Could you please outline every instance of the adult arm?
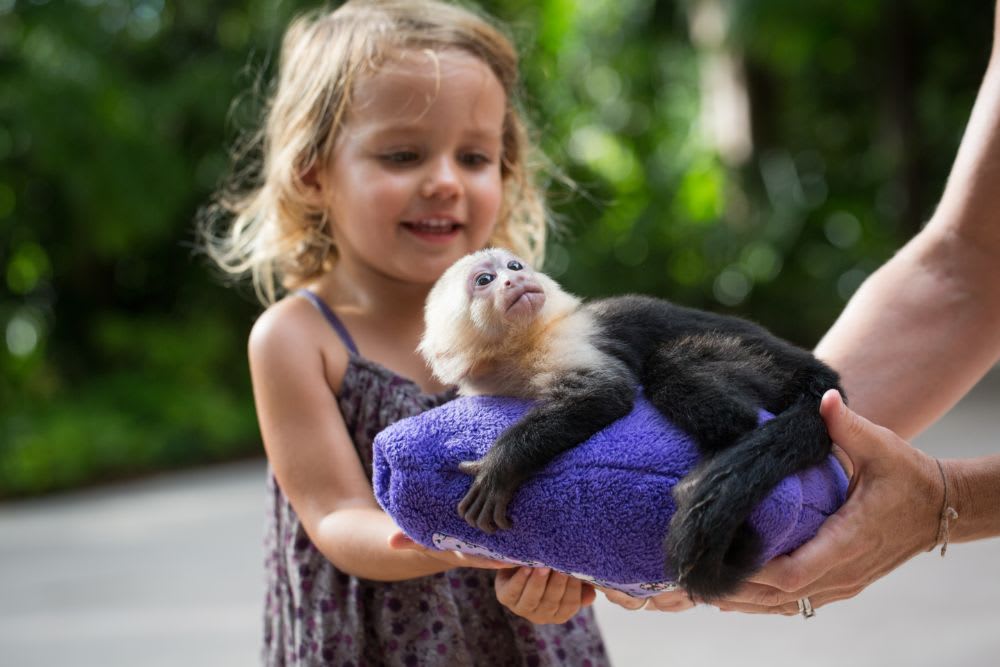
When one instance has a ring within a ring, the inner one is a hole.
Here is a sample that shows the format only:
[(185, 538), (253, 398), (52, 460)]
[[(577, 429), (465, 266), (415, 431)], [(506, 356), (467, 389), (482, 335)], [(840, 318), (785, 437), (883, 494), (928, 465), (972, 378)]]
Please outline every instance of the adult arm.
[(774, 559), (733, 596), (717, 603), (723, 608), (746, 611), (797, 613), (796, 599), (809, 596), (814, 607), (854, 596), (874, 581), (944, 538), (942, 521), (947, 480), (948, 503), (959, 515), (946, 523), (951, 542), (1000, 535), (1000, 457), (937, 462), (905, 442), (949, 410), (1000, 358), (1000, 160), (1000, 12), (996, 12), (993, 52), (971, 116), (939, 206), (925, 228), (862, 285), (815, 352), (840, 372), (854, 413), (835, 395), (824, 398), (822, 412), (834, 440), (844, 449), (853, 466), (852, 491), (846, 505), (825, 523), (815, 538), (790, 555)]
[(996, 35), (990, 62), (938, 208), (923, 230), (861, 286), (815, 352), (841, 373), (848, 400), (854, 410), (906, 438), (916, 435), (952, 407), (1000, 358), (1000, 138), (1000, 40)]

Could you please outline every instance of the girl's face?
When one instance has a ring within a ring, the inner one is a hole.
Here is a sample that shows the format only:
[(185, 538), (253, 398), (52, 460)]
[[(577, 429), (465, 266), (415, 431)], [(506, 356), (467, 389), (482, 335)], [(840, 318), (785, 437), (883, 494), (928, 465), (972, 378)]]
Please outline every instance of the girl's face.
[(484, 61), (460, 51), (424, 52), (406, 51), (371, 76), (358, 81), (348, 118), (339, 136), (328, 168), (317, 175), (317, 185), (332, 225), (340, 263), (347, 267), (370, 269), (389, 278), (415, 283), (433, 283), (453, 261), (485, 245), (495, 226), (502, 199), (501, 160), (506, 97), (500, 83)]

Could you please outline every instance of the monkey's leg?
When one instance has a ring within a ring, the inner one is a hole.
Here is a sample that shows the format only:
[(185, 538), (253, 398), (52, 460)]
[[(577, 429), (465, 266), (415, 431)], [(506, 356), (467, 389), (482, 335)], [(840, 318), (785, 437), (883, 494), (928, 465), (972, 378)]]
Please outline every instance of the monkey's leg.
[(458, 505), (458, 511), (470, 525), (490, 534), (498, 528), (508, 529), (511, 525), (506, 513), (508, 504), (521, 483), (558, 454), (585, 441), (594, 434), (630, 412), (634, 403), (635, 385), (626, 372), (604, 369), (575, 371), (566, 374), (548, 398), (531, 409), (524, 417), (502, 433), (484, 457), (476, 461), (462, 463), (459, 469), (475, 476), (470, 489)]
[(743, 580), (762, 565), (759, 540), (746, 523), (751, 512), (783, 478), (822, 461), (830, 451), (831, 441), (818, 411), (819, 399), (812, 395), (803, 395), (790, 407), (699, 466), (674, 488), (677, 507), (672, 519), (665, 546), (667, 555), (679, 583), (692, 594), (709, 599), (729, 593)]
[(693, 438), (703, 456), (711, 456), (735, 442), (740, 436), (756, 427), (759, 421), (758, 409), (760, 402), (754, 387), (754, 373), (760, 373), (767, 360), (753, 358), (751, 351), (739, 347), (738, 341), (708, 334), (683, 338), (660, 346), (645, 363), (641, 380), (647, 398), (668, 420)]

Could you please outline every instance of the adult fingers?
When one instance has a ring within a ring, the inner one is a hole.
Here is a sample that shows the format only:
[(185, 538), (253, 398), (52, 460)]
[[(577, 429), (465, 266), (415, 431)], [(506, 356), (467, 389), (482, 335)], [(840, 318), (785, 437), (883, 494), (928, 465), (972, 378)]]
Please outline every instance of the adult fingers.
[(885, 428), (877, 425), (852, 410), (845, 404), (841, 395), (835, 388), (826, 392), (822, 398), (820, 406), (820, 412), (831, 438), (850, 460), (855, 469), (878, 455), (885, 438), (892, 432)]
[(853, 524), (850, 518), (854, 513), (848, 506), (826, 519), (815, 536), (790, 554), (776, 557), (748, 579), (749, 584), (759, 584), (759, 586), (745, 585), (731, 595), (730, 599), (757, 604), (775, 605), (793, 601), (809, 593), (816, 583), (839, 564), (852, 557), (858, 549)]
[[(716, 601), (711, 603), (723, 611), (756, 614), (777, 614), (789, 616), (800, 614), (799, 597), (792, 601), (787, 601), (775, 606), (732, 601), (729, 599)], [(808, 597), (811, 607), (815, 610), (834, 602), (852, 598), (862, 591), (864, 587), (855, 587), (851, 587), (827, 590), (810, 596), (802, 596), (803, 598)]]

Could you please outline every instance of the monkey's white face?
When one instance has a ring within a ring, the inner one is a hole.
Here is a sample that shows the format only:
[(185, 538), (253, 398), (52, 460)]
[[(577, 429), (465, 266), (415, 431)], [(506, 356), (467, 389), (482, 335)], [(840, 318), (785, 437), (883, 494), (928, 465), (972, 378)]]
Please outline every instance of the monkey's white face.
[(479, 261), (474, 262), (467, 274), (467, 287), (471, 308), (486, 320), (498, 318), (511, 322), (523, 322), (532, 320), (544, 306), (546, 295), (533, 270), (519, 258), (504, 250), (492, 250), (477, 254)]
[(435, 375), (444, 382), (450, 384), (460, 382), (475, 362), (489, 355), (488, 350), (514, 341), (513, 335), (527, 330), (542, 317), (547, 302), (546, 293), (559, 293), (559, 287), (543, 274), (536, 273), (522, 260), (509, 251), (500, 249), (486, 249), (467, 255), (447, 269), (430, 292), (425, 309), (425, 332), (418, 350), (428, 362)]

